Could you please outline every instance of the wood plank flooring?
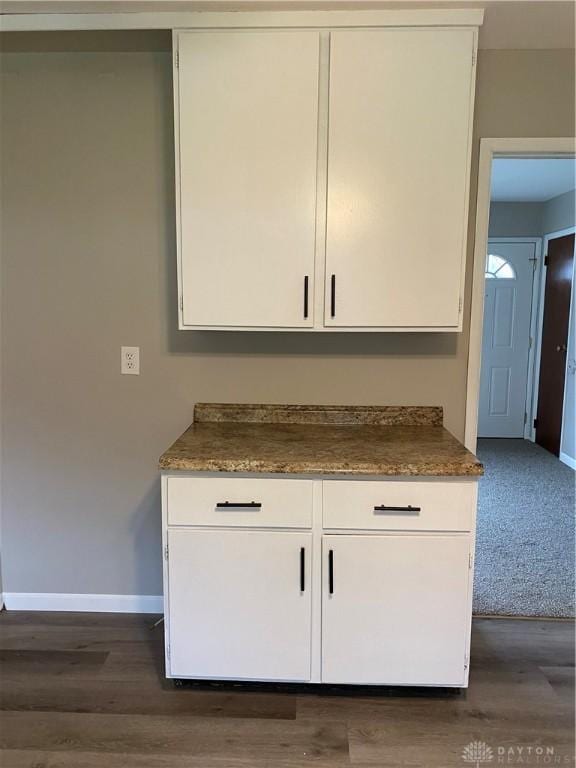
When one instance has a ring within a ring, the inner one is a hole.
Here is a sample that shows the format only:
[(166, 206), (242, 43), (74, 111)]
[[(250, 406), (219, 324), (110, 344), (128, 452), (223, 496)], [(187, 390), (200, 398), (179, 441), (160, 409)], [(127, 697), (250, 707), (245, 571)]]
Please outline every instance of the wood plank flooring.
[(493, 759), (484, 765), (569, 765), (574, 763), (574, 631), (572, 622), (475, 619), (473, 630), (471, 681), (467, 693), (439, 696), (433, 692), (415, 697), (395, 690), (392, 695), (336, 695), (328, 690), (315, 693), (296, 691), (176, 688), (163, 678), (163, 627), (152, 628), (156, 617), (112, 614), (32, 613), (0, 613), (0, 764), (1, 768), (260, 768), (341, 768), (442, 768), (471, 765), (463, 760), (463, 749), (472, 741), (484, 741), (493, 751)]

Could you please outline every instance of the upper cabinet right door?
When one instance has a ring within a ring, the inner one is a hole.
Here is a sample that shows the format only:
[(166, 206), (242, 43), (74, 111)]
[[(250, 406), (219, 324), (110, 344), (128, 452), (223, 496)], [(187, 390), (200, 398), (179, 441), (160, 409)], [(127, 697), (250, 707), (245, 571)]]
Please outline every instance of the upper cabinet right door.
[(474, 95), (476, 31), (468, 28), (392, 28), (388, 29), (336, 31), (331, 33), (330, 56), (328, 177), (325, 326), (346, 327), (461, 330), (461, 302), (466, 243), (470, 154)]

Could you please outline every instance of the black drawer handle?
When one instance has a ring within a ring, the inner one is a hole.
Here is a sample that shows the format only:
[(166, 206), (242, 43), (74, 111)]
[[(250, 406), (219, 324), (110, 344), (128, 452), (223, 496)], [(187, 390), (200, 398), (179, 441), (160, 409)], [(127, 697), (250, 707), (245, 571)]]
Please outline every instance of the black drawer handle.
[(309, 312), (309, 299), (308, 295), (309, 291), (309, 277), (305, 275), (304, 280), (304, 318), (307, 319)]
[(329, 550), (328, 558), (328, 562), (329, 568), (328, 567), (329, 575), (329, 593), (331, 596), (334, 592), (334, 555), (333, 550)]
[(300, 591), (303, 592), (305, 591), (305, 549), (303, 546), (300, 550)]
[(220, 509), (236, 508), (240, 508), (261, 509), (262, 504), (254, 501), (250, 502), (232, 502), (227, 501), (223, 502), (216, 503), (216, 507)]
[(374, 512), (403, 512), (409, 514), (417, 514), (421, 511), (421, 507), (415, 507), (410, 505), (406, 506), (392, 506), (380, 505), (374, 507)]

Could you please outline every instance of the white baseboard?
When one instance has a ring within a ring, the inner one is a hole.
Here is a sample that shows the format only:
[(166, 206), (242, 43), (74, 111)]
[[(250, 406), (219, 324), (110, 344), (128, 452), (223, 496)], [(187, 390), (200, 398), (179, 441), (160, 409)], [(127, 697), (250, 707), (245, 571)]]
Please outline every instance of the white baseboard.
[(7, 611), (51, 611), (137, 613), (163, 613), (163, 597), (154, 595), (123, 595), (101, 594), (72, 594), (50, 593), (4, 593), (4, 602)]
[(560, 461), (564, 464), (566, 464), (573, 469), (576, 469), (576, 459), (574, 459), (566, 453), (562, 453), (562, 451), (560, 451), (560, 457), (559, 455)]
[(571, 457), (567, 454), (562, 452), (561, 451), (559, 457), (562, 462), (573, 469), (576, 470), (576, 460)]

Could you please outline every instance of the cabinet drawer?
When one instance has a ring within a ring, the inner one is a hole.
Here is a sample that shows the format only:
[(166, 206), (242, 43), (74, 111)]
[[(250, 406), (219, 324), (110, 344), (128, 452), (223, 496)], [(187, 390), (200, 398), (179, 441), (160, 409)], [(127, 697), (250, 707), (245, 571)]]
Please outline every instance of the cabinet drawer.
[(323, 528), (336, 529), (461, 531), (468, 531), (472, 529), (475, 498), (475, 484), (463, 482), (446, 483), (439, 481), (430, 482), (364, 481), (325, 481), (323, 485)]
[(229, 478), (189, 478), (169, 477), (167, 483), (167, 515), (168, 525), (258, 527), (311, 528), (313, 483), (305, 480), (292, 480)]

